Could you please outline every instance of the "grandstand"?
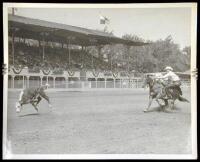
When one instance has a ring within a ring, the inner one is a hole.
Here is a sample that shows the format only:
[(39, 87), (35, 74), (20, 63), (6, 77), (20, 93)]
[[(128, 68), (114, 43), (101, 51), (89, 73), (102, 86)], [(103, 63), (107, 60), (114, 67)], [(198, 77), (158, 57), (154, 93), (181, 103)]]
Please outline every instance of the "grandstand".
[[(110, 64), (111, 60), (105, 60), (100, 50), (106, 45), (125, 44), (129, 50), (129, 46), (143, 46), (149, 43), (131, 41), (116, 37), (112, 34), (90, 29), (83, 28), (35, 19), (9, 14), (8, 18), (9, 40), (9, 47), (8, 51), (9, 59), (9, 88), (20, 88), (36, 86), (43, 84), (44, 82), (48, 82), (51, 86), (51, 88), (81, 88), (85, 87), (92, 88), (128, 88), (132, 86), (138, 86), (138, 80), (130, 70), (129, 72), (129, 67), (123, 66), (119, 66), (115, 63), (111, 64), (111, 69)], [(99, 54), (95, 55), (88, 50), (88, 47), (96, 47)]]

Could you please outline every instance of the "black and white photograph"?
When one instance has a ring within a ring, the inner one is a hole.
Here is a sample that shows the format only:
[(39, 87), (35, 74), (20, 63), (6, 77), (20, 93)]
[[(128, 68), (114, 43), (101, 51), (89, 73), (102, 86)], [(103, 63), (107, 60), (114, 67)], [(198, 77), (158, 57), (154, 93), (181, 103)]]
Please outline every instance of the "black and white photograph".
[(197, 33), (197, 3), (159, 3), (103, 4), (15, 3), (3, 3), (4, 78), (3, 91), (3, 159), (197, 159), (197, 69), (196, 65)]

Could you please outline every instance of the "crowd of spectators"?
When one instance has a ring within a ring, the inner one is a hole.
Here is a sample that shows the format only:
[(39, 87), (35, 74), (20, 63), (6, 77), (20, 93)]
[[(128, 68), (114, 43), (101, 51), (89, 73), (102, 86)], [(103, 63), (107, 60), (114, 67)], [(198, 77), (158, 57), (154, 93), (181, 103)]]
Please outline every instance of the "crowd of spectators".
[[(93, 69), (104, 70), (109, 69), (109, 65), (106, 61), (101, 60), (95, 56), (93, 56), (85, 51), (78, 49), (70, 49), (70, 51), (68, 49), (64, 48), (53, 47), (47, 46), (45, 46), (44, 50), (42, 47), (34, 46), (30, 46), (26, 44), (19, 42), (15, 42), (14, 50), (14, 63), (13, 61), (13, 53), (12, 48), (13, 50), (11, 43), (9, 43), (9, 65), (13, 65), (13, 62), (14, 66), (27, 67), (32, 72), (38, 72), (42, 69), (49, 69), (51, 70), (60, 72), (64, 70), (73, 69), (84, 69), (88, 70)], [(44, 56), (43, 53), (43, 49), (44, 51)]]

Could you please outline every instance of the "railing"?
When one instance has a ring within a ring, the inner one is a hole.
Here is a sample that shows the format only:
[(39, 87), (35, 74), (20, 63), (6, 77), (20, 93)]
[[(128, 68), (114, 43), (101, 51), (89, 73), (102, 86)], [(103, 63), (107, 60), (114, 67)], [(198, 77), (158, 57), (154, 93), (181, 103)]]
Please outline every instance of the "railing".
[[(91, 89), (98, 88), (96, 89), (104, 88), (102, 89), (111, 88), (119, 89), (122, 88), (127, 88), (131, 89), (138, 88), (142, 88), (143, 84), (143, 80), (139, 78), (135, 79), (117, 79), (109, 80), (105, 79), (102, 81), (94, 80), (90, 81), (72, 80), (65, 80), (65, 78), (53, 78), (46, 80), (48, 79), (35, 78), (19, 77), (13, 80), (11, 77), (9, 77), (8, 82), (8, 88), (15, 89), (20, 89), (28, 87), (37, 87), (44, 84), (48, 82), (50, 86), (49, 88), (52, 89), (69, 89), (73, 88), (78, 89)], [(190, 81), (186, 80), (183, 80), (182, 83), (181, 87), (190, 87)]]

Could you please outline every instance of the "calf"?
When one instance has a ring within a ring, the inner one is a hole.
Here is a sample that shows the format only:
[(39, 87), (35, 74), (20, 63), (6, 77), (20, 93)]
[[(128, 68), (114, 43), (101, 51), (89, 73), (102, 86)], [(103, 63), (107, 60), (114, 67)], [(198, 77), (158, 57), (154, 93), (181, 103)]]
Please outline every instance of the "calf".
[(51, 106), (49, 98), (44, 91), (49, 87), (49, 84), (45, 84), (45, 85), (38, 88), (27, 88), (21, 91), (18, 102), (16, 102), (16, 111), (18, 114), (21, 110), (23, 105), (26, 104), (30, 104), (28, 103), (32, 104), (32, 105), (38, 113), (38, 109), (37, 106), (43, 97), (48, 103), (50, 108)]

